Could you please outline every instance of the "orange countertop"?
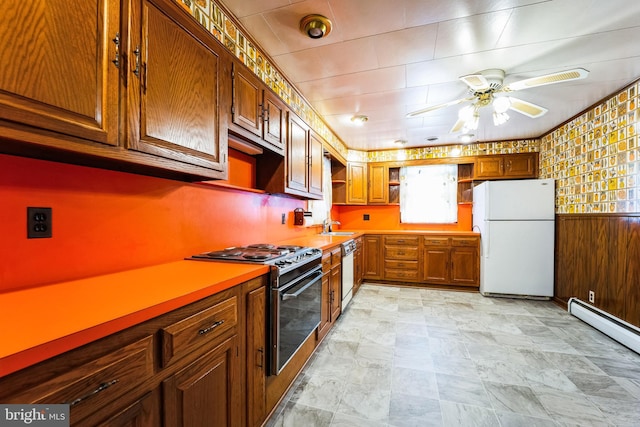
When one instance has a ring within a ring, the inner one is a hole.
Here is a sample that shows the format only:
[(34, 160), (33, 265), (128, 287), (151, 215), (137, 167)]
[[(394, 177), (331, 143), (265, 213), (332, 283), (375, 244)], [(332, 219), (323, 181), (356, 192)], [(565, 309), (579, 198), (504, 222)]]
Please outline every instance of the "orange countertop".
[(171, 263), (12, 292), (0, 294), (0, 377), (160, 315), (269, 272), (269, 268), (263, 265), (181, 260)]

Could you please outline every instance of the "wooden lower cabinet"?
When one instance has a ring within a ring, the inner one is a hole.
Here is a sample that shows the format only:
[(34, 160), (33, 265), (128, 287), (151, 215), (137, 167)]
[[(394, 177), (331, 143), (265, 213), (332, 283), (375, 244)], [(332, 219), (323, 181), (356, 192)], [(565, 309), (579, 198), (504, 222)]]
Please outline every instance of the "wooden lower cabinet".
[(341, 246), (336, 247), (323, 252), (322, 263), (323, 276), (322, 281), (322, 290), (321, 299), (322, 303), (320, 324), (317, 330), (317, 340), (321, 341), (331, 328), (333, 324), (341, 313), (341, 286), (342, 282), (341, 275)]
[(411, 282), (415, 282), (419, 281), (419, 237), (415, 236), (384, 236), (384, 276), (386, 280), (397, 280)]
[(162, 426), (160, 411), (161, 406), (160, 401), (160, 390), (156, 389), (147, 393), (119, 412), (100, 424), (106, 427), (125, 427)]
[(247, 426), (257, 426), (261, 425), (266, 415), (266, 378), (267, 374), (266, 357), (266, 337), (267, 331), (265, 321), (267, 313), (267, 290), (265, 286), (261, 286), (247, 293), (247, 324), (246, 355), (247, 397)]
[(383, 238), (379, 235), (365, 235), (363, 238), (363, 278), (373, 280), (383, 280)]
[(464, 235), (428, 233), (430, 234), (367, 235), (363, 236), (363, 278), (369, 280), (391, 282), (471, 287), (475, 288), (479, 287), (479, 236), (475, 234)]
[(473, 287), (479, 287), (479, 237), (438, 237), (430, 236), (423, 239), (423, 272), (422, 281), (431, 284), (443, 284)]
[(265, 373), (267, 277), (261, 276), (178, 309), (1, 378), (0, 383), (0, 402), (21, 404), (38, 403), (54, 404), (67, 403), (71, 404), (70, 421), (71, 426), (228, 426), (261, 425), (266, 417), (265, 400)]
[(238, 343), (238, 336), (234, 335), (197, 360), (163, 381), (164, 426), (169, 427), (181, 427), (236, 426), (241, 425), (242, 416), (241, 411), (240, 384), (238, 380), (240, 376), (240, 361), (237, 353)]

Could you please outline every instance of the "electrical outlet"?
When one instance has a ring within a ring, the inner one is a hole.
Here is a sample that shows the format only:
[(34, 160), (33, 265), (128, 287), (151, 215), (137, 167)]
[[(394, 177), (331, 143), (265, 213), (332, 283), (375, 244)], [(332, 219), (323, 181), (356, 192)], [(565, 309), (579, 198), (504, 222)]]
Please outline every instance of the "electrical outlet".
[(368, 214), (363, 214), (363, 220), (365, 221), (369, 221), (370, 219), (370, 215)]
[(589, 291), (588, 295), (588, 299), (589, 303), (594, 303), (595, 301), (595, 292), (593, 291)]
[(52, 238), (52, 208), (38, 207), (27, 207), (27, 238), (31, 239), (34, 238)]
[(284, 213), (282, 213), (281, 218), (281, 224), (284, 224), (282, 225), (286, 224), (286, 214)]

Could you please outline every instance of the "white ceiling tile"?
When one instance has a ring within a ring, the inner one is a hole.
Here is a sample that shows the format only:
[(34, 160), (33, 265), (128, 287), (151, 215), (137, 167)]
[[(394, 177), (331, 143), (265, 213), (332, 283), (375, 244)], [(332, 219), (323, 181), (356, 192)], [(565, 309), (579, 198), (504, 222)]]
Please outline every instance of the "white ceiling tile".
[(419, 62), (433, 59), (434, 55), (437, 33), (437, 25), (425, 25), (427, 26), (416, 27), (408, 29), (381, 34), (373, 38), (375, 46), (378, 63), (380, 67), (385, 67)]
[(405, 16), (403, 2), (384, 0), (330, 0), (330, 4), (336, 19), (336, 24), (342, 28), (342, 33), (346, 40), (354, 39), (399, 30), (405, 28)]
[(469, 53), (487, 51), (495, 47), (508, 21), (511, 14), (510, 10), (484, 14), (442, 22), (438, 26), (438, 34), (435, 55), (436, 58), (448, 57), (461, 55)]
[(390, 90), (402, 89), (406, 87), (404, 67), (392, 67), (390, 68), (378, 69), (328, 78), (315, 80), (298, 84), (298, 86), (305, 94), (307, 99), (311, 101), (317, 100), (339, 98), (349, 95), (351, 96)]
[(340, 75), (346, 75), (368, 70), (373, 70), (377, 68), (377, 61), (375, 55), (375, 49), (371, 39), (360, 39), (319, 47), (312, 50), (307, 50), (276, 56), (275, 59), (286, 75), (293, 79), (293, 83), (298, 83)]

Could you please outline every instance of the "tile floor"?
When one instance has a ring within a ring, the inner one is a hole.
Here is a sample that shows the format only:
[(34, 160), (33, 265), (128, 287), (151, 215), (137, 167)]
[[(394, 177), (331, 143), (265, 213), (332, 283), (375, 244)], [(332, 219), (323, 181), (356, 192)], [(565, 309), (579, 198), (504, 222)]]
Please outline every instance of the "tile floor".
[(353, 427), (412, 426), (640, 426), (640, 356), (597, 331), (550, 302), (484, 297), (477, 293), (394, 287), (365, 284), (322, 343), (268, 423), (268, 427), (290, 426), (296, 427), (343, 426)]

